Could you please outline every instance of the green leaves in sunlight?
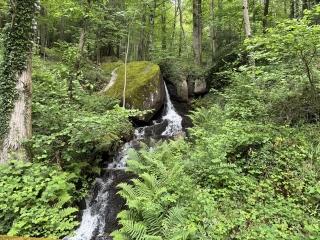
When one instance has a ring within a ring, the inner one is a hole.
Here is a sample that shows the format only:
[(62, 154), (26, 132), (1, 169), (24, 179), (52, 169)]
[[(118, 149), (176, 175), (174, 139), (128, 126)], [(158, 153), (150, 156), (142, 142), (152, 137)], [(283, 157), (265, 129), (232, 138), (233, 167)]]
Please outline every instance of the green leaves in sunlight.
[(72, 181), (77, 175), (58, 171), (57, 167), (39, 163), (29, 163), (17, 162), (11, 159), (9, 167), (0, 165), (0, 233), (2, 234), (39, 237), (42, 236), (58, 238), (67, 235), (78, 223), (75, 218), (74, 213), (79, 210), (71, 206), (72, 200), (72, 196), (75, 192), (75, 186)]

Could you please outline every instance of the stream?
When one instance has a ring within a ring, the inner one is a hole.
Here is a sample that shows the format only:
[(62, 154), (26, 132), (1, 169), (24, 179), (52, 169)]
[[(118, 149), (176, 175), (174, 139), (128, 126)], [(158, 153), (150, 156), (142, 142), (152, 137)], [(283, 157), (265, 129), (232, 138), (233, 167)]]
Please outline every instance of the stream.
[(125, 203), (123, 199), (116, 193), (116, 186), (123, 181), (128, 181), (132, 178), (131, 174), (124, 171), (126, 167), (126, 150), (129, 148), (133, 148), (139, 144), (139, 141), (141, 141), (147, 137), (158, 138), (165, 138), (172, 137), (174, 134), (182, 131), (182, 118), (176, 111), (170, 99), (167, 87), (165, 84), (166, 100), (161, 120), (155, 121), (154, 120), (151, 126), (140, 127), (135, 130), (135, 139), (125, 144), (107, 167), (102, 169), (104, 173), (103, 177), (95, 179), (91, 192), (90, 198), (86, 198), (86, 208), (82, 213), (82, 220), (80, 225), (75, 232), (75, 236), (71, 237), (65, 237), (64, 240), (106, 240), (110, 239), (109, 234), (118, 227), (116, 223), (116, 218), (117, 214), (123, 207)]

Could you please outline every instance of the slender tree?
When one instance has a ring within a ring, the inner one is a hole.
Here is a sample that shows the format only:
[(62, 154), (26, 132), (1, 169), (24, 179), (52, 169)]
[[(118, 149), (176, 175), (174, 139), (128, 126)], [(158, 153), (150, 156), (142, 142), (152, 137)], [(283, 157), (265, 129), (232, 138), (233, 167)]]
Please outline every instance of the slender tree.
[(153, 0), (152, 4), (149, 5), (150, 12), (149, 15), (149, 24), (150, 28), (149, 37), (149, 43), (148, 56), (149, 60), (153, 60), (154, 48), (154, 33), (155, 21), (156, 15), (155, 17), (156, 12), (157, 2), (156, 0)]
[[(181, 5), (181, 0), (178, 0), (178, 6), (179, 14), (180, 18), (179, 19), (181, 31), (180, 38), (180, 43), (182, 42), (182, 38), (183, 38), (186, 54), (186, 58), (188, 61), (189, 57), (188, 47), (187, 45), (186, 36), (183, 25), (183, 13)], [(179, 54), (181, 51), (181, 50), (179, 50)], [(181, 49), (181, 47), (179, 47), (179, 49)], [(181, 46), (181, 44), (179, 45)], [(180, 57), (180, 54), (179, 55)]]
[(212, 55), (214, 56), (216, 53), (216, 47), (217, 49), (216, 42), (216, 35), (213, 22), (214, 20), (214, 0), (210, 0), (210, 31), (211, 43)]
[(195, 65), (200, 66), (202, 65), (202, 0), (193, 0), (193, 43), (194, 61)]
[(265, 0), (264, 7), (263, 21), (262, 22), (264, 30), (266, 28), (267, 28), (268, 21), (266, 20), (268, 20), (269, 8), (269, 0)]
[(141, 19), (142, 31), (141, 29), (139, 38), (138, 47), (138, 54), (137, 58), (139, 61), (144, 60), (145, 60), (145, 35), (146, 17), (146, 4), (144, 1), (142, 4), (142, 14)]
[(31, 126), (31, 109), (32, 93), (31, 70), (32, 45), (34, 38), (34, 16), (36, 8), (36, 4), (37, 0), (10, 0), (10, 9), (8, 23), (5, 29), (4, 40), (4, 56), (1, 64), (0, 87), (0, 163), (6, 164), (9, 158), (13, 158), (28, 161), (25, 147), (22, 140), (30, 138), (32, 133)]
[(69, 98), (72, 99), (73, 97), (73, 86), (74, 82), (77, 77), (79, 69), (85, 43), (87, 31), (88, 23), (89, 23), (89, 19), (88, 15), (91, 7), (91, 0), (87, 0), (86, 3), (85, 13), (83, 21), (82, 28), (79, 40), (78, 47), (78, 55), (74, 64), (73, 73), (70, 77), (69, 80), (68, 90), (69, 94)]
[(245, 26), (245, 30), (246, 38), (251, 38), (251, 30), (249, 17), (248, 4), (247, 0), (242, 0), (243, 10), (243, 15)]

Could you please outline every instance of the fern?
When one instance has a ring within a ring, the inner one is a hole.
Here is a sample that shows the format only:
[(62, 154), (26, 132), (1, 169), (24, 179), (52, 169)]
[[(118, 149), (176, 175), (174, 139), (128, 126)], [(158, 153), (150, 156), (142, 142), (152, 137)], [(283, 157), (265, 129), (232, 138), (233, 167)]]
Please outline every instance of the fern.
[(109, 235), (112, 236), (114, 240), (132, 240), (130, 236), (131, 235), (127, 235), (129, 234), (123, 232), (120, 230), (116, 230), (114, 231)]
[(69, 208), (65, 208), (59, 211), (59, 215), (61, 219), (65, 219), (64, 218), (69, 216), (73, 213), (77, 212), (78, 210), (77, 208), (67, 207)]
[(183, 229), (177, 232), (175, 232), (171, 235), (169, 236), (171, 237), (167, 239), (174, 240), (186, 240), (190, 234), (191, 234), (197, 230), (194, 228), (190, 228), (192, 229)]
[(137, 193), (135, 189), (130, 185), (126, 183), (121, 183), (117, 186), (121, 188), (123, 188), (117, 193), (119, 194), (124, 198), (127, 200), (131, 200), (136, 199), (137, 195)]
[(132, 238), (130, 239), (143, 240), (144, 238), (145, 233), (146, 235), (147, 228), (142, 222), (138, 222), (127, 220), (121, 220), (120, 223), (123, 227), (122, 226), (123, 231), (127, 233)]

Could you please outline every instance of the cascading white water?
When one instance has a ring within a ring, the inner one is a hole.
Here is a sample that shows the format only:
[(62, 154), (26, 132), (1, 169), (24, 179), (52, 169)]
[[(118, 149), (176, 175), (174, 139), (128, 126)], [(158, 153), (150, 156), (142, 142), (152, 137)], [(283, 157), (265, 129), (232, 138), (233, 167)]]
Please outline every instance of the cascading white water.
[[(129, 148), (133, 148), (134, 142), (132, 141), (125, 144), (120, 150), (118, 154), (114, 159), (112, 163), (109, 163), (105, 171), (109, 172), (109, 175), (107, 179), (97, 178), (94, 183), (94, 188), (99, 190), (93, 199), (86, 199), (87, 208), (83, 211), (81, 224), (75, 232), (75, 236), (71, 237), (67, 236), (63, 240), (85, 240), (106, 239), (105, 234), (106, 218), (105, 213), (110, 204), (109, 190), (111, 185), (115, 180), (115, 173), (124, 170), (126, 166), (126, 162), (127, 156), (125, 151)], [(172, 136), (173, 134), (182, 130), (182, 117), (178, 115), (170, 99), (167, 87), (165, 85), (166, 101), (164, 109), (164, 114), (162, 118), (162, 122), (158, 123), (154, 122), (153, 126), (142, 127), (135, 130), (135, 135), (138, 140), (143, 138), (148, 129), (167, 121), (166, 129), (160, 134), (163, 136)]]
[(182, 118), (176, 111), (170, 99), (170, 96), (166, 85), (165, 84), (166, 100), (165, 109), (165, 113), (162, 118), (162, 120), (168, 120), (168, 125), (165, 130), (161, 135), (166, 136), (172, 136), (174, 133), (179, 132), (182, 130)]

